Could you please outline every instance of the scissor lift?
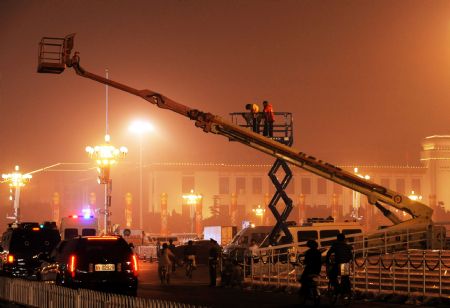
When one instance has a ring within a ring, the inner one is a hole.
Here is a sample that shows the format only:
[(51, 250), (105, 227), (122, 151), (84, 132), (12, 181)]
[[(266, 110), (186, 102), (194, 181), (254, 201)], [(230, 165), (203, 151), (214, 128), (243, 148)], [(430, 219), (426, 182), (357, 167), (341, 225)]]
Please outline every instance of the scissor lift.
[[(284, 233), (283, 241), (290, 242), (294, 239), (287, 226), (286, 221), (293, 208), (292, 201), (285, 192), (285, 190), (292, 178), (293, 174), (288, 164), (283, 159), (277, 158), (268, 174), (268, 175), (276, 189), (274, 195), (268, 205), (268, 206), (276, 220), (276, 223), (268, 238), (268, 243), (271, 245), (276, 245), (281, 231), (285, 232)], [(288, 112), (274, 112), (273, 137), (266, 137), (278, 142), (292, 147), (293, 141), (293, 120), (292, 113)], [(232, 123), (241, 127), (244, 127), (252, 130), (253, 126), (246, 121), (252, 114), (243, 112), (230, 113), (232, 119)], [(285, 174), (280, 183), (276, 175), (281, 166)], [(277, 205), (281, 197), (285, 205), (285, 206), (281, 214), (278, 210)], [(265, 120), (262, 120), (258, 131), (263, 131), (261, 123)]]

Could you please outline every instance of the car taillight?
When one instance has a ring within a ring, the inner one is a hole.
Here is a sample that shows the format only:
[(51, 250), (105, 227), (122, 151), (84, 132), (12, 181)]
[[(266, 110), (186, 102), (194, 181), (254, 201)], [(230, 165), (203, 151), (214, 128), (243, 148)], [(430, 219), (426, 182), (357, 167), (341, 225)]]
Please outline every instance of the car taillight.
[(138, 263), (137, 258), (135, 254), (133, 254), (132, 257), (132, 263), (134, 275), (137, 276), (138, 274)]
[(8, 264), (9, 263), (13, 263), (15, 258), (14, 259), (14, 255), (10, 254), (8, 254), (7, 259)]
[(76, 276), (75, 275), (76, 265), (76, 257), (75, 255), (71, 255), (69, 259), (69, 262), (68, 266), (69, 272), (70, 272), (72, 277)]

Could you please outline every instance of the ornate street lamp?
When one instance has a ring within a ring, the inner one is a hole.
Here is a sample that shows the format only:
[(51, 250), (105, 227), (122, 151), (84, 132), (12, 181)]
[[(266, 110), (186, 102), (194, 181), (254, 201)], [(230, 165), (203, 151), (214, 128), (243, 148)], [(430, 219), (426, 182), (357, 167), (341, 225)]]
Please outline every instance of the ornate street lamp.
[[(32, 177), (32, 174), (21, 174), (19, 171), (19, 167), (17, 164), (15, 167), (15, 172), (7, 174), (2, 174), (3, 182), (9, 183), (11, 195), (9, 200), (14, 200), (14, 216), (10, 218), (13, 218), (15, 223), (20, 223), (20, 210), (19, 206), (20, 192), (21, 187), (23, 187), (29, 182)], [(13, 187), (15, 191), (14, 194), (14, 198), (12, 195), (12, 191)]]
[[(421, 202), (422, 198), (422, 196), (420, 195), (416, 195), (414, 191), (413, 192), (412, 190), (410, 195), (408, 195), (408, 198), (414, 201), (418, 201)], [(406, 212), (404, 211), (403, 210), (403, 215), (406, 216)]]
[[(359, 210), (361, 207), (361, 193), (357, 192), (358, 191), (354, 191), (352, 192), (353, 202), (353, 207), (351, 216), (355, 219), (358, 220), (362, 219), (361, 218), (359, 214)], [(370, 180), (370, 176), (368, 175), (363, 175), (358, 172), (358, 168), (355, 167), (354, 170), (355, 175), (356, 175), (361, 178), (363, 178), (367, 180)]]
[(88, 146), (86, 147), (86, 151), (91, 158), (96, 162), (97, 166), (97, 170), (99, 174), (98, 179), (98, 184), (105, 184), (105, 209), (99, 213), (104, 214), (104, 228), (105, 226), (104, 234), (111, 234), (111, 221), (110, 219), (111, 213), (110, 209), (111, 205), (112, 179), (110, 177), (110, 170), (111, 166), (117, 164), (119, 160), (124, 158), (128, 152), (128, 149), (125, 147), (116, 148), (110, 144), (110, 137), (107, 133), (105, 136), (105, 143), (94, 147)]
[(262, 205), (259, 205), (255, 208), (251, 210), (256, 214), (254, 215), (260, 218), (260, 224), (263, 225), (263, 218), (265, 211), (265, 209), (260, 206)]
[(201, 228), (202, 218), (202, 200), (203, 196), (199, 194), (195, 194), (193, 189), (191, 189), (190, 193), (182, 196), (185, 201), (185, 203), (189, 206), (191, 221), (191, 233), (194, 232), (193, 229), (194, 225), (193, 221), (195, 220), (196, 232), (199, 236), (202, 232)]

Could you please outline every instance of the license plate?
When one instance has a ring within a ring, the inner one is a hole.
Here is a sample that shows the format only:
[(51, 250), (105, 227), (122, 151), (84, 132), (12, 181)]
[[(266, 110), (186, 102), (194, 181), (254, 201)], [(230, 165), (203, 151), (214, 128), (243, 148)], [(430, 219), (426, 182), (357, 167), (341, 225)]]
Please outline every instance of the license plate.
[(113, 264), (95, 264), (95, 271), (115, 271), (115, 265)]

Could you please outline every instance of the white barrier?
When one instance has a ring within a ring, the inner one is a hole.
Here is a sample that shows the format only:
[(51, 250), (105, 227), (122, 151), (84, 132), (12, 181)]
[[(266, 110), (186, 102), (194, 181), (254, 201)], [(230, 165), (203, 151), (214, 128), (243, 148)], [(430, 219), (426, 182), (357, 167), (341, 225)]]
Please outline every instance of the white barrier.
[(162, 300), (134, 297), (116, 294), (106, 293), (83, 289), (77, 290), (40, 282), (0, 277), (0, 299), (25, 305), (37, 307), (60, 308), (58, 307), (71, 308), (102, 308), (106, 307), (111, 308), (131, 307), (154, 308), (194, 308), (199, 306)]
[(146, 260), (156, 260), (157, 258), (157, 246), (151, 245), (146, 246), (140, 245), (141, 246), (136, 246), (134, 250), (135, 252), (139, 257), (140, 258)]

